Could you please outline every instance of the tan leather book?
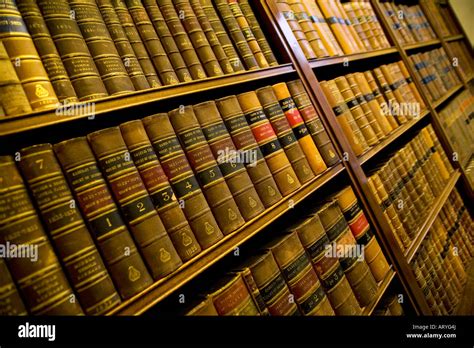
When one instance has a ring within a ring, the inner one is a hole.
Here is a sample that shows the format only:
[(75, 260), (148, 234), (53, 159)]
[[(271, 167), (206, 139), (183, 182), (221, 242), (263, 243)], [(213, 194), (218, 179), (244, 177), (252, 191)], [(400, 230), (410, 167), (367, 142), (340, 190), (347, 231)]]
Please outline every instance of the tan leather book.
[(354, 45), (358, 48), (358, 52), (362, 52), (366, 51), (366, 48), (355, 28), (354, 25), (349, 19), (340, 1), (334, 1), (332, 5), (335, 10), (336, 10), (338, 14), (338, 18), (342, 19), (342, 21), (346, 26), (350, 34), (354, 41)]
[(235, 273), (239, 273), (243, 278), (248, 290), (250, 293), (253, 300), (259, 311), (260, 315), (265, 316), (271, 315), (267, 308), (259, 289), (251, 272), (249, 268), (242, 268), (244, 269), (235, 271)]
[[(362, 24), (359, 20), (355, 12), (351, 2), (341, 4), (344, 11), (347, 17), (363, 45), (365, 50), (368, 51), (380, 49), (380, 44), (374, 39), (375, 35), (371, 31), (367, 31), (363, 28)], [(367, 24), (365, 17), (363, 19)]]
[(23, 316), (28, 314), (17, 288), (7, 267), (6, 263), (2, 258), (0, 261), (0, 272), (2, 275), (0, 282), (0, 316)]
[(376, 78), (382, 92), (386, 98), (387, 102), (382, 106), (385, 114), (390, 117), (388, 118), (390, 123), (390, 119), (392, 118), (392, 124), (394, 120), (400, 125), (407, 122), (407, 118), (403, 115), (400, 115), (398, 111), (400, 108), (400, 102), (403, 98), (400, 93), (394, 93), (381, 69), (376, 67), (373, 71), (373, 74)]

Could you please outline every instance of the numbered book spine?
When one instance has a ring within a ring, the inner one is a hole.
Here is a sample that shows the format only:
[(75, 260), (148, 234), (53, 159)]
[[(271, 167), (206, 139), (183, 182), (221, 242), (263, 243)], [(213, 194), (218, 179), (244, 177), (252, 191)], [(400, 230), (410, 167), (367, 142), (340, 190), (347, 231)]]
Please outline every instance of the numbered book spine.
[(70, 186), (75, 195), (76, 201), (87, 223), (93, 237), (101, 253), (103, 260), (106, 265), (119, 293), (123, 299), (127, 299), (143, 290), (152, 284), (152, 280), (130, 234), (125, 225), (90, 148), (86, 138), (75, 138), (54, 145), (54, 149)]
[(34, 0), (22, 0), (16, 2), (27, 28), (32, 38), (56, 94), (60, 102), (77, 102), (78, 99), (56, 47), (38, 6)]
[(279, 141), (283, 148), (300, 182), (304, 183), (314, 178), (314, 174), (302, 149), (287, 119), (271, 86), (267, 86), (256, 90), (257, 95), (266, 115), (272, 126), (277, 136)]
[(339, 158), (335, 149), (321, 120), (308, 95), (305, 90), (301, 80), (296, 80), (287, 82), (287, 86), (296, 105), (320, 153), (327, 167), (332, 166), (339, 162)]
[(119, 206), (133, 236), (141, 254), (152, 275), (155, 280), (165, 276), (177, 269), (182, 263), (169, 237), (149, 195), (122, 137), (118, 126), (91, 133), (87, 136), (92, 149), (98, 159), (98, 163), (111, 188), (112, 193)]
[(67, 272), (70, 282), (78, 297), (79, 301), (86, 315), (99, 315), (104, 314), (121, 302), (119, 295), (116, 291), (113, 283), (81, 215), (50, 144), (40, 144), (20, 150), (21, 159), (19, 166), (37, 206), (57, 252), (58, 257)]
[(171, 0), (158, 0), (157, 3), (161, 12), (179, 50), (190, 72), (192, 79), (196, 80), (205, 78), (207, 76), (205, 70), (200, 61), (197, 53), (194, 48), (192, 43), (184, 27), (180, 17), (177, 12)]
[(23, 249), (22, 257), (14, 257), (7, 255), (6, 262), (28, 310), (32, 315), (79, 315), (84, 314), (78, 302), (74, 300), (75, 296), (64, 273), (32, 203), (20, 174), (12, 157), (2, 156), (0, 160), (1, 175), (0, 186), (0, 242), (9, 250)]
[(264, 206), (267, 208), (274, 204), (282, 198), (281, 194), (259, 147), (241, 109), (236, 96), (230, 96), (215, 100), (216, 104), (237, 150), (240, 152), (241, 156), (246, 156), (252, 160), (245, 164), (249, 175)]
[(142, 90), (150, 88), (150, 85), (139, 62), (131, 44), (121, 24), (117, 14), (112, 4), (112, 0), (98, 0), (97, 3), (104, 22), (106, 25), (110, 35), (122, 60), (126, 70), (136, 90)]
[(121, 133), (133, 160), (149, 193), (155, 207), (180, 257), (183, 261), (187, 261), (199, 253), (201, 249), (184, 214), (181, 206), (177, 199), (147, 135), (144, 126), (140, 120), (135, 120), (120, 125)]
[(298, 189), (301, 185), (271, 125), (267, 118), (255, 92), (252, 91), (240, 94), (237, 97), (247, 122), (250, 127), (255, 138), (260, 147), (262, 153), (266, 160), (281, 193), (285, 196)]
[(163, 85), (173, 85), (179, 83), (179, 80), (168, 57), (148, 15), (140, 0), (125, 0), (126, 5), (144, 44), (148, 51), (155, 68), (159, 75)]
[(208, 202), (221, 229), (224, 234), (228, 234), (234, 231), (243, 225), (245, 221), (242, 216), (233, 197), (211, 150), (201, 129), (191, 106), (185, 106), (185, 107), (173, 110), (169, 114), (170, 120), (177, 134), (192, 168), (195, 172), (199, 183), (202, 188)]
[(202, 248), (205, 249), (218, 242), (223, 236), (205, 198), (189, 163), (170, 122), (167, 114), (163, 113), (147, 117), (143, 121), (145, 128), (164, 171), (169, 180), (186, 217), (194, 233)]
[(23, 301), (7, 267), (6, 263), (1, 257), (0, 262), (0, 274), (2, 274), (0, 281), (0, 316), (23, 316), (28, 314), (24, 305)]
[(0, 40), (0, 70), (2, 73), (0, 76), (0, 104), (3, 108), (6, 116), (16, 115), (17, 114), (28, 113), (32, 111), (27, 97), (15, 70), (15, 69), (8, 55), (2, 42)]
[(130, 14), (125, 4), (122, 0), (110, 0), (121, 24), (143, 71), (151, 88), (155, 88), (161, 86), (161, 83), (156, 71), (145, 46)]
[(0, 11), (0, 15), (3, 19), (0, 29), (0, 38), (11, 60), (31, 106), (32, 110), (42, 110), (56, 107), (58, 103), (53, 87), (29, 32), (27, 27), (22, 18), (14, 0), (5, 0)]
[(244, 165), (238, 154), (233, 142), (221, 117), (214, 101), (210, 101), (193, 105), (193, 110), (201, 128), (228, 186), (241, 213), (246, 222), (264, 211), (264, 207), (250, 178)]
[(238, 53), (231, 40), (213, 5), (211, 0), (199, 0), (199, 4), (200, 3), (206, 17), (209, 21), (229, 61), (231, 65), (234, 72), (242, 71), (246, 70), (240, 58)]

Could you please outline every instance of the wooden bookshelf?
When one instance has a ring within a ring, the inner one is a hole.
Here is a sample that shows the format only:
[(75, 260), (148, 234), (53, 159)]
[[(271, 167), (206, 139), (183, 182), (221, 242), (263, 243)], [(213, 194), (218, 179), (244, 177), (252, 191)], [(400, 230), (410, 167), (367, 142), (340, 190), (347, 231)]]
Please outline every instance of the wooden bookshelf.
[(464, 38), (464, 35), (460, 34), (459, 35), (455, 35), (449, 36), (443, 38), (445, 42), (449, 42), (461, 40)]
[(370, 304), (363, 309), (362, 314), (362, 315), (366, 316), (370, 316), (380, 302), (395, 276), (395, 273), (391, 267), (390, 269), (387, 273), (384, 279), (379, 282), (376, 297)]
[(441, 41), (438, 39), (433, 39), (435, 40), (430, 40), (428, 41), (411, 44), (402, 46), (405, 51), (416, 50), (414, 49), (424, 48), (441, 44)]
[(432, 103), (433, 108), (437, 108), (441, 105), (443, 104), (455, 94), (464, 87), (463, 86), (462, 84), (461, 84), (454, 87), (447, 91), (447, 93), (441, 98), (437, 100)]
[(338, 56), (320, 59), (310, 60), (309, 63), (312, 68), (319, 68), (323, 67), (332, 66), (342, 65), (345, 63), (353, 61), (365, 60), (373, 58), (377, 58), (391, 54), (398, 53), (397, 49), (394, 47), (389, 48), (377, 50), (367, 52), (354, 54), (350, 55)]

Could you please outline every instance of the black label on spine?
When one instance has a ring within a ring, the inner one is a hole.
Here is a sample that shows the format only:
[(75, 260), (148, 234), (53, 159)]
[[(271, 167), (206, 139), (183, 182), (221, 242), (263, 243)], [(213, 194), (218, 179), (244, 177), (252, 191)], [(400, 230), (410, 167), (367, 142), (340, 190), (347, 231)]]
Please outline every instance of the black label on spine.
[(370, 228), (366, 230), (367, 231), (357, 238), (357, 244), (363, 245), (367, 245), (371, 240), (373, 236), (373, 233)]
[(176, 194), (177, 197), (180, 198), (192, 192), (200, 190), (199, 184), (194, 176), (194, 175), (193, 175), (172, 184), (173, 189)]
[(293, 128), (292, 128), (295, 135), (297, 139), (300, 139), (304, 137), (309, 134), (308, 130), (304, 123), (302, 124), (297, 126)]
[(301, 303), (300, 302), (300, 307), (303, 313), (304, 314), (308, 314), (318, 305), (319, 305), (325, 296), (325, 292), (321, 286), (319, 286), (308, 298)]
[(197, 173), (198, 180), (202, 187), (210, 184), (215, 181), (223, 178), (222, 174), (218, 166), (217, 165), (208, 168)]
[(278, 273), (276, 277), (267, 284), (267, 285), (260, 289), (260, 292), (265, 302), (267, 303), (271, 302), (271, 300), (283, 290), (286, 284), (285, 280), (284, 279), (280, 273)]
[(325, 252), (325, 249), (326, 245), (330, 243), (330, 241), (327, 235), (323, 235), (320, 239), (307, 248), (307, 251), (310, 256), (312, 260), (314, 260), (319, 257), (321, 253)]
[(134, 163), (130, 160), (132, 159), (126, 157), (131, 155), (126, 151), (124, 151), (112, 156), (99, 160), (99, 163), (102, 170), (107, 177), (113, 176), (113, 175), (134, 167)]
[(228, 134), (227, 128), (223, 122), (220, 122), (220, 123), (208, 126), (202, 129), (206, 139), (210, 141), (217, 138), (222, 136)]
[(74, 169), (66, 172), (66, 175), (68, 179), (69, 184), (76, 190), (81, 187), (89, 184), (94, 181), (102, 178), (102, 174), (97, 166), (95, 162), (91, 163), (91, 164)]
[(320, 278), (323, 288), (327, 290), (332, 289), (344, 276), (344, 271), (340, 265), (338, 265), (334, 271), (327, 277), (323, 279), (324, 278)]
[(124, 223), (120, 215), (117, 210), (112, 210), (112, 211), (97, 218), (89, 220), (89, 224), (92, 231), (95, 237), (98, 238), (103, 235), (107, 233), (120, 227), (124, 226)]
[(158, 191), (157, 191), (150, 195), (151, 198), (155, 207), (161, 208), (175, 201), (174, 193), (171, 187), (167, 186), (162, 189)]
[(122, 206), (122, 211), (124, 216), (127, 221), (133, 221), (144, 215), (145, 215), (155, 210), (152, 202), (149, 196), (147, 195), (137, 199)]
[(274, 103), (270, 105), (264, 107), (264, 111), (266, 115), (269, 120), (273, 120), (273, 119), (278, 117), (285, 116), (281, 107), (278, 103)]
[(295, 134), (293, 132), (289, 132), (283, 136), (281, 136), (278, 138), (280, 143), (283, 148), (285, 148), (294, 143), (297, 141)]
[(356, 200), (353, 205), (349, 208), (343, 212), (344, 218), (350, 223), (357, 215), (361, 210), (360, 206), (358, 204)]
[(252, 125), (259, 122), (263, 120), (267, 120), (265, 114), (262, 109), (261, 109), (245, 114), (245, 117), (249, 125)]
[(180, 151), (182, 150), (181, 146), (177, 137), (173, 137), (171, 138), (163, 139), (155, 141), (153, 144), (155, 150), (160, 158), (161, 159), (166, 156)]
[(244, 115), (240, 115), (232, 118), (228, 120), (225, 120), (225, 124), (228, 130), (232, 133), (245, 127), (248, 126), (247, 120), (246, 119)]
[(330, 241), (333, 241), (345, 231), (348, 227), (347, 221), (345, 220), (344, 216), (341, 216), (339, 220), (330, 228), (326, 231)]
[(192, 130), (184, 132), (179, 134), (179, 137), (185, 149), (188, 149), (194, 145), (207, 142), (206, 141), (206, 140), (202, 130), (199, 128), (197, 128)]
[(282, 149), (280, 143), (277, 138), (265, 144), (259, 146), (261, 150), (263, 155), (266, 157), (273, 153)]
[(349, 108), (350, 109), (351, 109), (359, 105), (358, 101), (356, 100), (358, 99), (353, 99), (346, 102), (346, 103)]
[(139, 167), (144, 164), (157, 160), (157, 157), (154, 151), (152, 146), (144, 146), (146, 147), (141, 147), (141, 148), (130, 151), (131, 156), (136, 166)]
[(364, 95), (364, 99), (368, 102), (369, 102), (375, 98), (374, 94), (373, 93), (369, 93)]

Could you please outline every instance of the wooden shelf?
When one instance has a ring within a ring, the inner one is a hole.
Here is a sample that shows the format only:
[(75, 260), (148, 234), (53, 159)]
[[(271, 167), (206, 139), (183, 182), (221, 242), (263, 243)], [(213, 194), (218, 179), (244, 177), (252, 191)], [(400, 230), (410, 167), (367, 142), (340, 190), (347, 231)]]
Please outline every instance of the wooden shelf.
[[(279, 66), (210, 78), (188, 82), (170, 86), (162, 86), (157, 88), (134, 92), (124, 95), (109, 97), (102, 99), (93, 102), (95, 109), (94, 117), (99, 117), (115, 111), (139, 106), (148, 104), (152, 102), (190, 95), (198, 91), (209, 91), (227, 86), (231, 86), (275, 76), (279, 76), (295, 72), (295, 70), (292, 64), (284, 64)], [(91, 116), (90, 112), (81, 113), (80, 115), (56, 115), (56, 109), (52, 109), (44, 111), (37, 112), (0, 119), (0, 136), (8, 135), (20, 132), (79, 119), (84, 119)], [(87, 103), (79, 103), (73, 105), (78, 107), (87, 105)]]
[(232, 251), (237, 247), (256, 234), (307, 197), (346, 169), (339, 163), (311, 181), (305, 184), (296, 192), (286, 197), (263, 213), (249, 221), (241, 228), (229, 235), (210, 248), (202, 252), (195, 258), (190, 260), (169, 276), (159, 280), (142, 292), (127, 300), (107, 314), (110, 315), (140, 315), (170, 294), (200, 274)]
[(452, 96), (459, 90), (464, 86), (461, 84), (454, 87), (447, 91), (447, 93), (441, 98), (433, 102), (432, 101), (432, 106), (434, 109), (437, 108)]
[(378, 57), (398, 52), (395, 47), (389, 48), (360, 53), (356, 54), (332, 57), (313, 60), (309, 61), (311, 68), (317, 68), (342, 64), (346, 62), (368, 59), (374, 57)]
[(464, 38), (464, 35), (460, 34), (458, 35), (448, 36), (443, 38), (445, 42), (450, 42), (460, 40)]
[(432, 46), (440, 44), (442, 42), (438, 39), (433, 39), (435, 40), (430, 40), (428, 41), (411, 44), (403, 46), (403, 49), (406, 51), (412, 50), (420, 48)]
[(391, 266), (384, 279), (379, 282), (378, 287), (378, 291), (376, 295), (376, 297), (372, 303), (367, 306), (363, 308), (362, 315), (366, 316), (370, 316), (373, 312), (379, 303), (388, 288), (395, 276), (395, 273)]
[(418, 122), (429, 114), (429, 110), (425, 109), (418, 118), (412, 120), (402, 125), (393, 131), (385, 138), (378, 144), (371, 148), (363, 154), (358, 158), (359, 162), (361, 165), (365, 163), (392, 143), (400, 136), (406, 132), (418, 123)]
[(434, 222), (440, 211), (448, 198), (460, 176), (460, 173), (458, 169), (456, 169), (451, 177), (448, 181), (441, 195), (436, 198), (433, 206), (424, 222), (420, 228), (418, 233), (416, 237), (410, 246), (405, 252), (405, 256), (409, 264), (412, 260)]
[(466, 84), (470, 82), (474, 77), (474, 73), (473, 72), (470, 76), (469, 75), (465, 81), (464, 81)]

